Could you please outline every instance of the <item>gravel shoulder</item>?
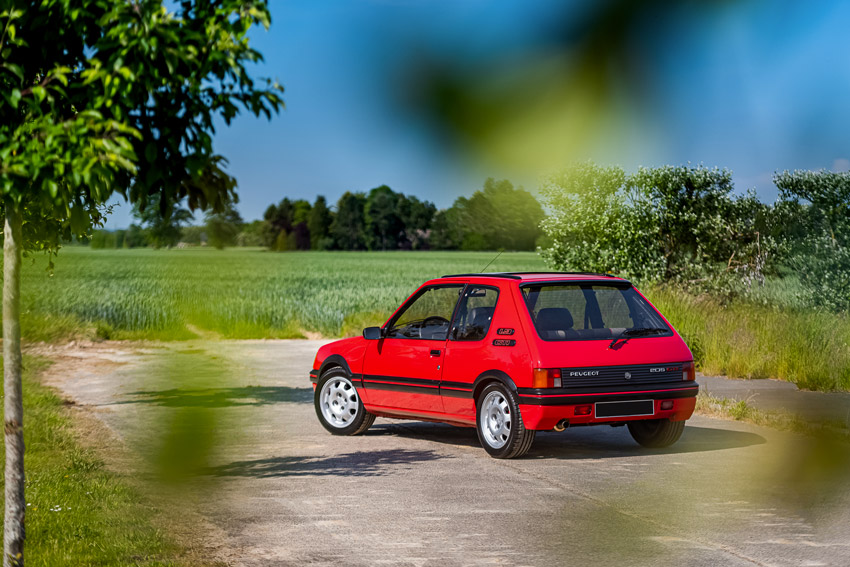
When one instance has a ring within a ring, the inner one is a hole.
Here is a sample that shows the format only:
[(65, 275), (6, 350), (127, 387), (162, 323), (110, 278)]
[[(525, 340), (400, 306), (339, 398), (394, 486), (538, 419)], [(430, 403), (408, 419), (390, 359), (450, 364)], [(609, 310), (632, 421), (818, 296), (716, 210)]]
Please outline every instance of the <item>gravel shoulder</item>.
[[(353, 438), (332, 437), (317, 423), (308, 373), (315, 351), (324, 341), (294, 341), (195, 341), (182, 343), (74, 345), (42, 348), (41, 354), (57, 360), (43, 380), (101, 420), (140, 457), (140, 478), (157, 490), (164, 454), (174, 460), (191, 457), (192, 475), (173, 484), (185, 497), (179, 502), (204, 518), (210, 527), (202, 543), (209, 554), (229, 565), (536, 565), (592, 563), (596, 565), (766, 565), (850, 565), (850, 497), (847, 446), (739, 423), (694, 416), (678, 444), (667, 450), (651, 451), (637, 447), (624, 428), (595, 427), (540, 434), (526, 459), (508, 461), (492, 460), (479, 446), (474, 430), (437, 424), (379, 419), (367, 434)], [(715, 395), (722, 395), (715, 380), (700, 381)]]

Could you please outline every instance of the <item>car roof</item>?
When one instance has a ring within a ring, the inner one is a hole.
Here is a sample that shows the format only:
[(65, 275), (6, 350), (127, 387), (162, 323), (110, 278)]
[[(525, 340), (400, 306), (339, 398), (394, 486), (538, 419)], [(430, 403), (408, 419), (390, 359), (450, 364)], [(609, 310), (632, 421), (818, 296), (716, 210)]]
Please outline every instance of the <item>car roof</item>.
[(539, 271), (537, 272), (499, 272), (477, 273), (468, 273), (445, 275), (438, 279), (462, 278), (466, 279), (470, 278), (481, 279), (493, 278), (516, 280), (523, 282), (546, 281), (599, 281), (624, 282), (629, 283), (628, 280), (609, 274), (590, 272), (555, 272)]

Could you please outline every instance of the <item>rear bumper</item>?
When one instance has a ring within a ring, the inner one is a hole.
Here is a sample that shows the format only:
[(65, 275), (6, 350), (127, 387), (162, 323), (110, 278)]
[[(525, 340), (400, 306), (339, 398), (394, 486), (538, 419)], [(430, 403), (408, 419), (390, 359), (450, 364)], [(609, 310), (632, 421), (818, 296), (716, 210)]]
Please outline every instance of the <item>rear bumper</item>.
[[(667, 419), (678, 421), (689, 419), (693, 414), (699, 387), (694, 381), (681, 384), (667, 384), (656, 387), (646, 386), (636, 390), (625, 391), (614, 389), (608, 389), (596, 391), (583, 391), (522, 389), (518, 390), (521, 414), (526, 428), (536, 430), (550, 430), (562, 420), (567, 420), (570, 425), (582, 425), (614, 423), (645, 419)], [(654, 415), (607, 417), (596, 417), (595, 406), (596, 402), (628, 401), (632, 400), (653, 400)], [(583, 405), (585, 409), (588, 405), (593, 406), (589, 415), (576, 415), (576, 409)], [(662, 402), (670, 402), (670, 409), (661, 409)]]

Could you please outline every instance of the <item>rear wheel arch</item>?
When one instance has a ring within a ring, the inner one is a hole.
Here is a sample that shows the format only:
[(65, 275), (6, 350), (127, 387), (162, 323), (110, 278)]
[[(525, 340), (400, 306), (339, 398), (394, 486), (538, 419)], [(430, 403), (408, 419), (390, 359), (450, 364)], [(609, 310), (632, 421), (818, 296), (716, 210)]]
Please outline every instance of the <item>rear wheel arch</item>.
[(516, 394), (518, 390), (516, 385), (507, 373), (503, 371), (494, 369), (483, 372), (476, 378), (473, 384), (473, 398), (477, 405), (480, 395), (487, 386), (492, 383), (497, 382), (502, 384)]

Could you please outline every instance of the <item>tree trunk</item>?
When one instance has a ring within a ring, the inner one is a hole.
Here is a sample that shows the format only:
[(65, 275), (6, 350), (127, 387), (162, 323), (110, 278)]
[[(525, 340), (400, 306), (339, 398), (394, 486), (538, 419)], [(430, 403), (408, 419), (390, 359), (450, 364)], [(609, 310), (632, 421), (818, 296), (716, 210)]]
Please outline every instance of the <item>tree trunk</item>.
[(5, 449), (5, 508), (4, 531), (4, 567), (20, 566), (24, 565), (24, 522), (26, 505), (24, 495), (24, 453), (22, 387), (21, 383), (22, 363), (20, 336), (20, 278), (22, 239), (22, 219), (20, 211), (11, 202), (7, 202), (5, 208), (4, 273), (3, 288), (3, 342)]

